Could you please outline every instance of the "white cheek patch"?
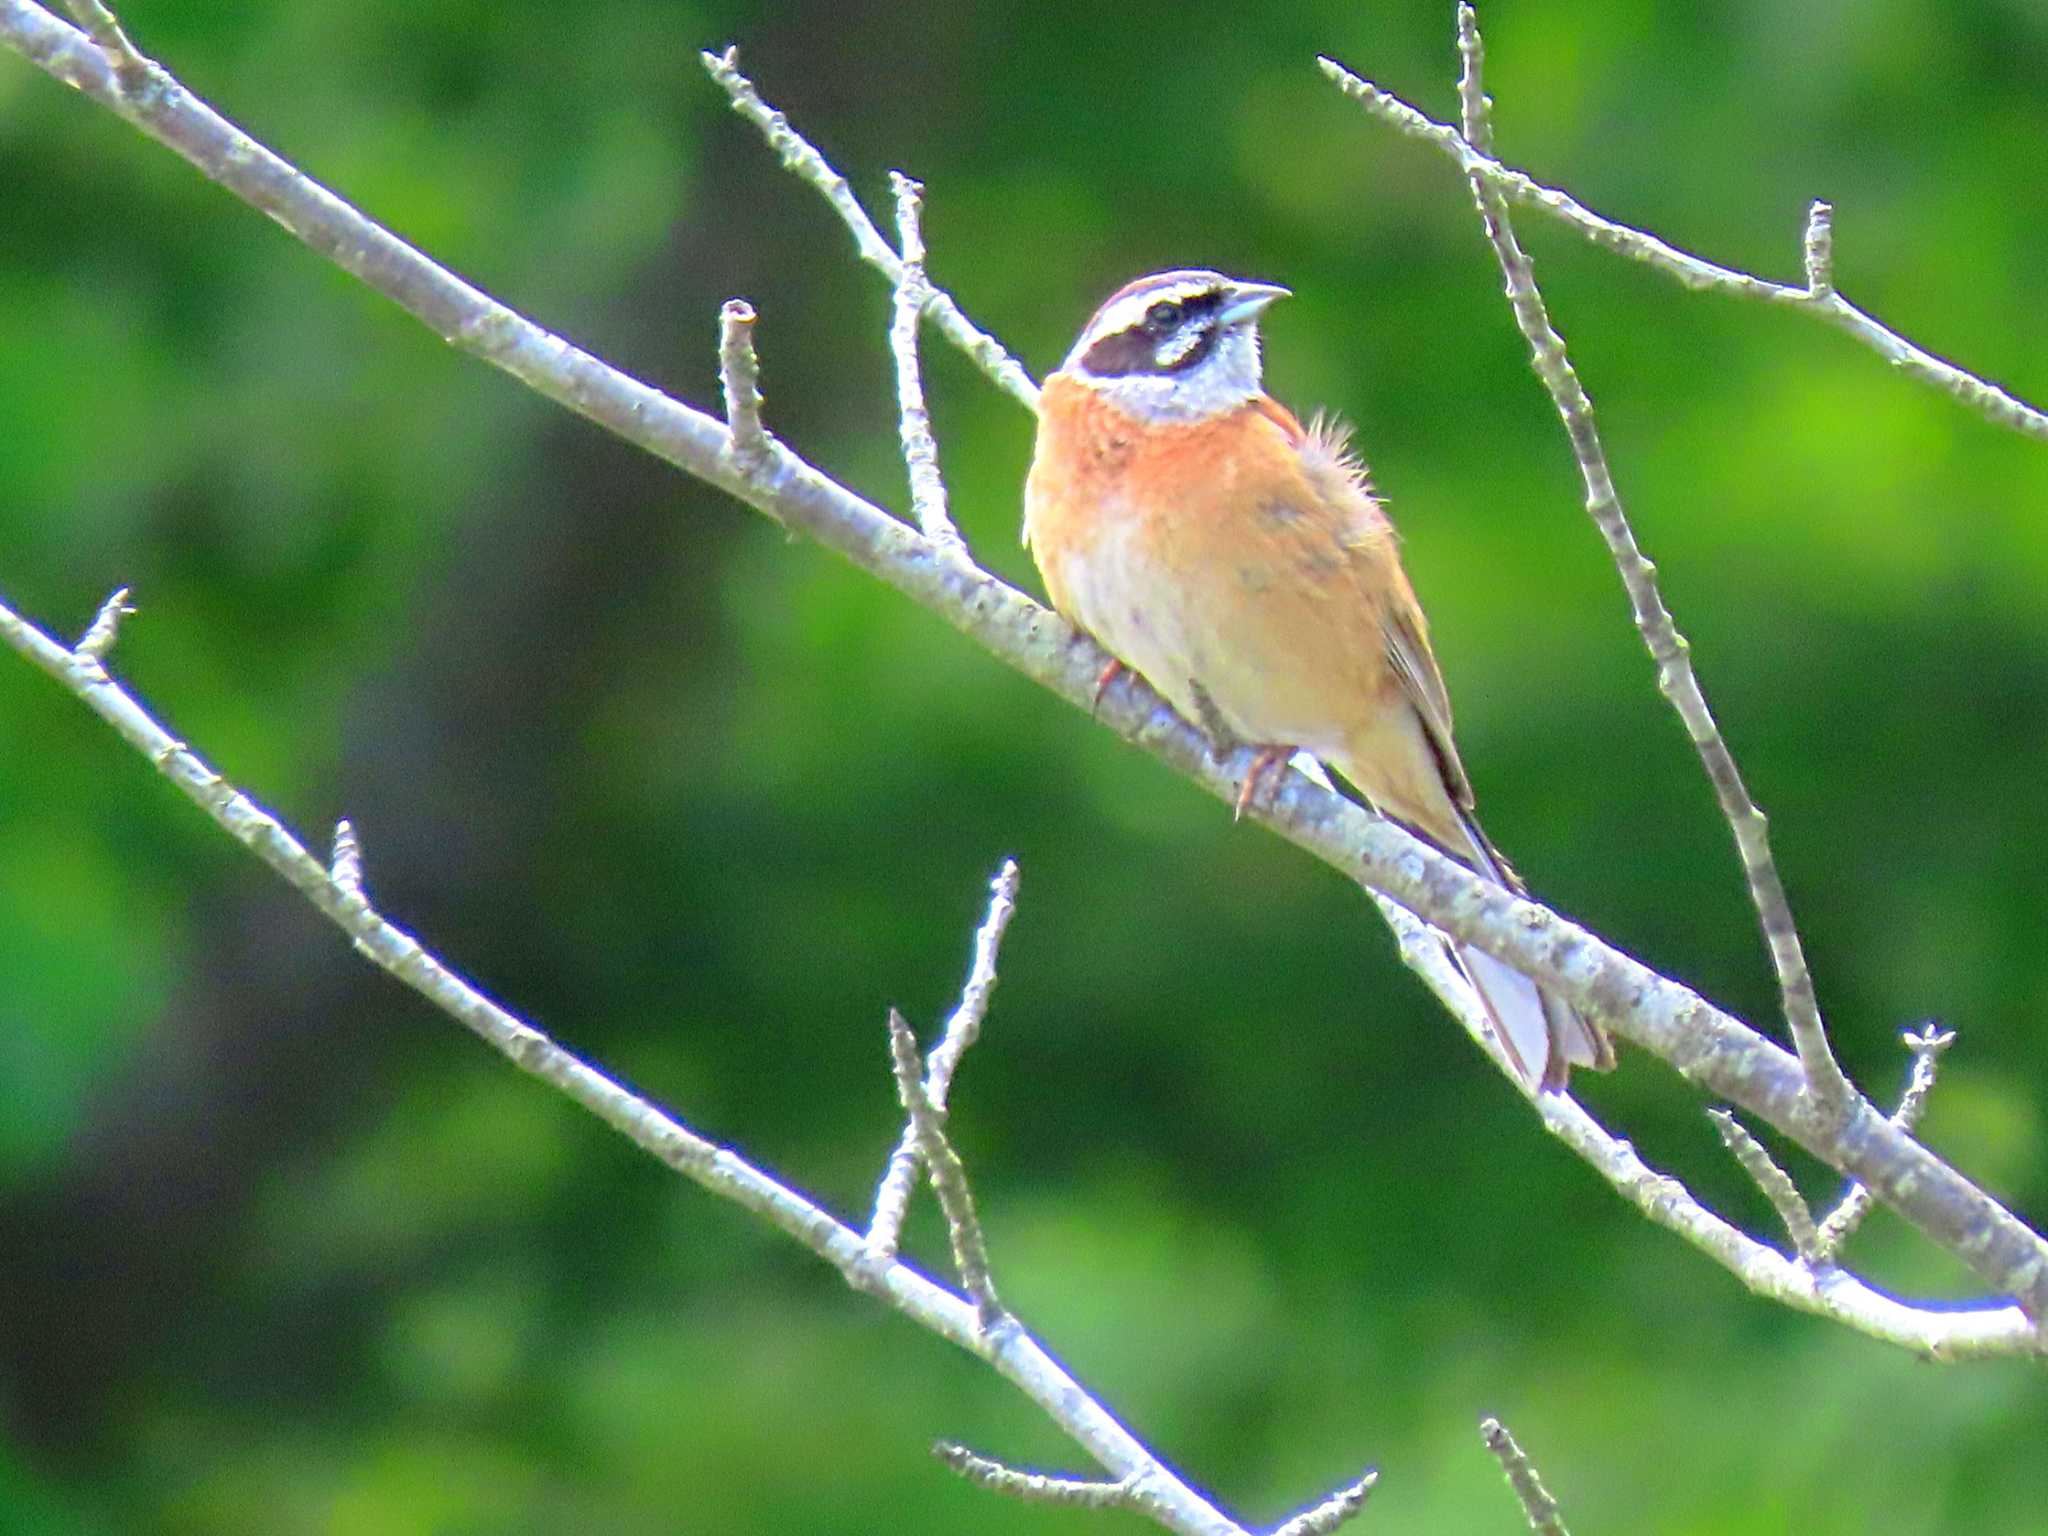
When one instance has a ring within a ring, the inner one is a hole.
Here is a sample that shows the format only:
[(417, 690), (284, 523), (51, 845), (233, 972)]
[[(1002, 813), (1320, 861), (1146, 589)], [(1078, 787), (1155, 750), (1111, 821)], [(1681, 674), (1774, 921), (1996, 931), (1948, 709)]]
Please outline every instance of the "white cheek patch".
[(1208, 329), (1207, 322), (1184, 326), (1158, 349), (1156, 355), (1158, 364), (1164, 369), (1171, 369), (1178, 366), (1202, 341)]

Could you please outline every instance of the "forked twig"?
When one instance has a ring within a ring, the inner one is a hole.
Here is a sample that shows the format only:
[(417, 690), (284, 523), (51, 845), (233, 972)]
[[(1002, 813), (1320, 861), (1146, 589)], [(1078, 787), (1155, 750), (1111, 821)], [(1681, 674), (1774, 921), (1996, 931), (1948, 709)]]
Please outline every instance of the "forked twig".
[(976, 1309), (979, 1327), (986, 1333), (1004, 1319), (1005, 1313), (995, 1289), (984, 1236), (975, 1207), (965, 1168), (944, 1132), (944, 1111), (934, 1104), (924, 1087), (923, 1066), (914, 1035), (900, 1013), (891, 1009), (888, 1022), (891, 1058), (900, 1098), (918, 1142), (918, 1150), (945, 1217), (957, 1272)]
[[(1325, 75), (1374, 116), (1406, 136), (1430, 145), (1457, 163), (1464, 172), (1481, 175), (1508, 200), (1553, 217), (1593, 243), (1662, 272), (1692, 291), (1713, 291), (1807, 312), (1872, 350), (1900, 372), (1947, 394), (1994, 424), (2037, 438), (2048, 439), (2048, 412), (1914, 344), (1841, 296), (1833, 286), (1831, 243), (1823, 270), (1826, 281), (1816, 287), (1809, 259), (1806, 286), (1777, 283), (1716, 264), (1686, 252), (1641, 229), (1605, 218), (1562, 190), (1542, 184), (1498, 160), (1454, 126), (1436, 121), (1405, 101), (1326, 56), (1317, 60)], [(1807, 229), (1809, 258), (1816, 225), (1810, 213)]]
[[(998, 977), (997, 960), (1006, 930), (1015, 912), (1020, 873), (1015, 860), (1006, 860), (991, 882), (990, 904), (974, 938), (969, 971), (960, 999), (924, 1065), (924, 1093), (929, 1102), (943, 1112), (947, 1105), (951, 1082), (966, 1051), (977, 1041)], [(918, 1167), (919, 1141), (915, 1124), (907, 1121), (879, 1185), (868, 1232), (868, 1243), (879, 1256), (895, 1257)]]
[[(1937, 1076), (1940, 1055), (1954, 1042), (1955, 1034), (1929, 1022), (1921, 1030), (1904, 1032), (1902, 1041), (1914, 1057), (1907, 1086), (1890, 1122), (1900, 1130), (1910, 1132), (1916, 1129)], [(1815, 1242), (1814, 1262), (1822, 1264), (1833, 1263), (1843, 1244), (1855, 1233), (1874, 1205), (1874, 1198), (1867, 1184), (1853, 1180), (1835, 1209), (1820, 1222)]]
[[(822, 193), (849, 229), (861, 259), (880, 269), (894, 286), (902, 283), (902, 258), (879, 231), (845, 179), (788, 121), (784, 114), (769, 106), (739, 68), (737, 46), (718, 53), (704, 52), (699, 56), (708, 73), (726, 92), (735, 111), (760, 131), (786, 168)], [(1028, 373), (993, 336), (974, 324), (946, 292), (934, 288), (924, 311), (934, 324), (1001, 388), (1035, 411), (1038, 390)]]

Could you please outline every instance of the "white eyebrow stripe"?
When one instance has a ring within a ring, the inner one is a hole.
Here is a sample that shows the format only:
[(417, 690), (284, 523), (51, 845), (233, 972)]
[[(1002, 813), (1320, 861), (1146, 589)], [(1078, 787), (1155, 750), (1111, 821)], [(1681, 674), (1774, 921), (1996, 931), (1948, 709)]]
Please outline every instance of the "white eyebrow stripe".
[(1140, 290), (1125, 296), (1103, 311), (1087, 337), (1092, 341), (1133, 329), (1140, 325), (1151, 307), (1158, 302), (1183, 302), (1214, 291), (1214, 281), (1185, 279), (1180, 281)]

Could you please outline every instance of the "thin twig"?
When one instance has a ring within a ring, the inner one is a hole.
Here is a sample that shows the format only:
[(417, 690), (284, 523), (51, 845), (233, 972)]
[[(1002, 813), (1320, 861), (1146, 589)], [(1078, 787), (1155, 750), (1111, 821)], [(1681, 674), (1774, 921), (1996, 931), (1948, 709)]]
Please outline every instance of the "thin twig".
[(1535, 1467), (1503, 1424), (1495, 1418), (1489, 1417), (1481, 1421), (1481, 1434), (1488, 1449), (1496, 1456), (1536, 1536), (1568, 1536), (1557, 1502), (1544, 1487)]
[(1319, 1504), (1275, 1528), (1270, 1536), (1328, 1536), (1360, 1512), (1367, 1502), (1379, 1478), (1378, 1469), (1368, 1469), (1358, 1480), (1338, 1490)]
[(1026, 1472), (978, 1454), (955, 1442), (939, 1441), (932, 1446), (933, 1455), (955, 1473), (985, 1489), (1023, 1501), (1094, 1510), (1132, 1507), (1137, 1501), (1134, 1478), (1116, 1481), (1092, 1480)]
[[(1771, 854), (1766, 818), (1752, 799), (1694, 675), (1689, 648), (1663, 602), (1652, 563), (1640, 552), (1616, 489), (1587, 394), (1576, 375), (1534, 280), (1533, 266), (1517, 241), (1504, 199), (1484, 172), (1473, 168), (1468, 177), (1487, 237), (1501, 266), (1513, 315), (1530, 347), (1533, 368), (1551, 396), (1564, 425), (1586, 488), (1586, 509), (1607, 544), (1629, 596), (1640, 635), (1658, 667), (1658, 685), (1687, 728), (1733, 835), (1779, 984), (1783, 1009), (1814, 1105), (1832, 1120), (1844, 1114), (1854, 1094), (1829, 1048), (1813, 984), (1783, 885)], [(1461, 2), (1457, 15), (1462, 70), (1460, 100), (1473, 117), (1464, 124), (1467, 140), (1487, 135), (1480, 75), (1484, 55), (1472, 6)]]
[(77, 655), (96, 661), (103, 661), (116, 642), (122, 620), (136, 614), (137, 610), (129, 601), (131, 589), (125, 586), (116, 590), (104, 601), (76, 647)]
[[(965, 1053), (977, 1041), (998, 976), (997, 963), (1001, 944), (1015, 910), (1020, 874), (1016, 861), (1007, 859), (991, 882), (990, 903), (973, 941), (969, 972), (960, 999), (924, 1065), (924, 1094), (941, 1112), (946, 1108), (951, 1082)], [(915, 1124), (906, 1123), (878, 1189), (867, 1241), (878, 1255), (892, 1259), (897, 1252), (918, 1165), (918, 1140)]]
[[(739, 68), (736, 45), (720, 53), (704, 52), (699, 56), (712, 78), (727, 92), (734, 110), (761, 132), (784, 166), (822, 194), (849, 229), (861, 259), (883, 271), (893, 287), (902, 283), (901, 259), (874, 224), (847, 182), (780, 112), (769, 106)], [(947, 293), (934, 288), (924, 314), (1001, 389), (1035, 411), (1039, 391), (1027, 371), (989, 334), (974, 324)]]
[(968, 550), (949, 514), (946, 489), (938, 464), (938, 450), (924, 396), (918, 348), (919, 321), (933, 294), (925, 271), (925, 248), (919, 223), (923, 185), (900, 172), (891, 172), (901, 250), (890, 339), (897, 380), (900, 437), (909, 480), (914, 520), (926, 537), (957, 558), (968, 560)]
[(956, 1267), (964, 1289), (975, 1304), (979, 1326), (987, 1333), (1007, 1316), (995, 1291), (987, 1250), (964, 1167), (944, 1133), (944, 1111), (934, 1104), (924, 1089), (922, 1063), (914, 1035), (900, 1013), (891, 1008), (888, 1023), (891, 1058), (901, 1103), (917, 1136), (919, 1152), (946, 1220)]
[[(1931, 1359), (1949, 1361), (2045, 1351), (2032, 1322), (2020, 1307), (1915, 1306), (1873, 1289), (1842, 1269), (1819, 1271), (1755, 1240), (1702, 1205), (1680, 1181), (1648, 1166), (1627, 1141), (1616, 1138), (1567, 1094), (1549, 1094), (1535, 1100), (1546, 1130), (1584, 1160), (1645, 1218), (1671, 1232), (1732, 1275), (1755, 1295), (1836, 1323)], [(1391, 899), (1371, 893), (1397, 937), (1401, 960), (1416, 972), (1490, 1057), (1491, 1017), (1464, 975), (1451, 965), (1433, 929)]]
[(1799, 1258), (1810, 1264), (1818, 1260), (1819, 1238), (1811, 1209), (1787, 1172), (1771, 1156), (1761, 1143), (1745, 1129), (1731, 1112), (1718, 1108), (1706, 1111), (1725, 1145), (1778, 1212)]
[[(581, 351), (436, 264), (233, 126), (169, 78), (144, 106), (121, 94), (105, 54), (31, 0), (0, 0), (0, 41), (175, 152), (442, 337), (523, 381), (537, 392), (746, 504), (774, 515), (934, 613), (1009, 667), (1029, 677), (1226, 805), (1236, 801), (1250, 752), (1215, 761), (1203, 737), (1137, 681), (1097, 698), (1107, 655), (1016, 589), (977, 569), (939, 558), (923, 536), (777, 444), (767, 470), (750, 478), (737, 470), (727, 427)], [(1809, 1113), (1798, 1062), (1743, 1023), (1558, 914), (1485, 881), (1390, 823), (1292, 774), (1250, 814), (1302, 850), (1517, 968), (1716, 1095), (1771, 1123), (1832, 1167), (1858, 1179), (1981, 1277), (1994, 1296), (2019, 1298), (2029, 1316), (2048, 1317), (2048, 1243), (1988, 1194), (1860, 1099), (1843, 1125), (1818, 1124)], [(2040, 1353), (2044, 1341), (1993, 1313), (1973, 1313), (1915, 1345), (1911, 1314), (1883, 1336), (1930, 1353)], [(1551, 1094), (1537, 1108), (1555, 1134), (1570, 1100)], [(0, 635), (28, 653), (13, 616), (0, 609)], [(1591, 1161), (1598, 1147), (1570, 1142)]]
[(755, 474), (765, 467), (772, 455), (771, 444), (763, 425), (758, 361), (753, 342), (753, 328), (757, 318), (755, 309), (743, 299), (726, 300), (720, 311), (720, 381), (727, 425), (731, 434), (734, 456), (744, 473)]
[(1566, 192), (1540, 183), (1475, 148), (1457, 128), (1437, 121), (1327, 56), (1317, 59), (1326, 77), (1373, 115), (1406, 136), (1428, 144), (1450, 157), (1468, 174), (1479, 174), (1512, 202), (1537, 209), (1557, 219), (1597, 245), (1654, 267), (1693, 291), (1714, 291), (1804, 311), (1848, 334), (1902, 372), (1954, 398), (1993, 423), (2038, 438), (2048, 439), (2048, 414), (2003, 389), (1920, 348), (1830, 288), (1817, 295), (1810, 287), (1777, 283), (1715, 264), (1683, 251), (1649, 233), (1596, 214)]
[[(1937, 1076), (1940, 1055), (1954, 1042), (1955, 1035), (1930, 1022), (1919, 1031), (1906, 1031), (1900, 1037), (1914, 1059), (1899, 1106), (1889, 1120), (1896, 1129), (1909, 1133), (1916, 1129)], [(1874, 1196), (1864, 1183), (1852, 1180), (1837, 1207), (1819, 1224), (1813, 1258), (1815, 1264), (1832, 1264), (1844, 1243), (1855, 1233), (1871, 1210)]]

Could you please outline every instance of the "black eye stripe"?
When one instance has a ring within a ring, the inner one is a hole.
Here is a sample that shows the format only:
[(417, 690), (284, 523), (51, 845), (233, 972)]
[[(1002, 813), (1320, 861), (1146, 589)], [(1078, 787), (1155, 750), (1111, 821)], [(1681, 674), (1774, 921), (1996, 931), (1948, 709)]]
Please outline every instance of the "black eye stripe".
[[(1214, 351), (1218, 335), (1216, 327), (1205, 325), (1194, 343), (1170, 363), (1160, 361), (1161, 339), (1142, 324), (1103, 338), (1090, 347), (1080, 360), (1085, 371), (1098, 378), (1119, 377), (1144, 374), (1167, 375), (1186, 371), (1200, 364)], [(1184, 320), (1176, 332), (1184, 331), (1189, 323)]]
[(1138, 319), (1120, 331), (1101, 337), (1082, 355), (1081, 366), (1095, 377), (1117, 377), (1141, 374), (1166, 375), (1190, 370), (1211, 355), (1217, 343), (1218, 331), (1212, 320), (1225, 304), (1225, 293), (1218, 287), (1161, 296), (1149, 304)]

